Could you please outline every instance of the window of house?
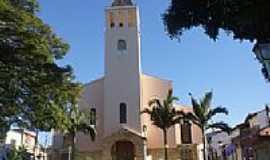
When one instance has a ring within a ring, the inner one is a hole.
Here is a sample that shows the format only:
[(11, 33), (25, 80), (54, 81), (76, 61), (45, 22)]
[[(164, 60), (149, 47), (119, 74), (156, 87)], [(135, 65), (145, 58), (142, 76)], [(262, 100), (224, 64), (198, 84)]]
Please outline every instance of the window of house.
[(120, 123), (123, 124), (127, 123), (127, 105), (124, 103), (120, 103)]
[(16, 146), (16, 140), (15, 139), (11, 139), (10, 144), (13, 148), (14, 147)]
[(192, 142), (192, 133), (191, 128), (192, 130), (191, 125), (192, 124), (188, 121), (184, 121), (182, 125), (181, 123), (181, 136), (182, 144), (191, 144)]
[(147, 126), (145, 125), (143, 125), (143, 132), (147, 132)]
[(127, 44), (125, 40), (121, 39), (119, 40), (118, 41), (117, 48), (119, 51), (123, 51), (127, 50)]
[(147, 137), (147, 126), (145, 125), (143, 125), (143, 136)]
[(95, 108), (91, 108), (90, 111), (90, 125), (96, 125), (96, 109)]

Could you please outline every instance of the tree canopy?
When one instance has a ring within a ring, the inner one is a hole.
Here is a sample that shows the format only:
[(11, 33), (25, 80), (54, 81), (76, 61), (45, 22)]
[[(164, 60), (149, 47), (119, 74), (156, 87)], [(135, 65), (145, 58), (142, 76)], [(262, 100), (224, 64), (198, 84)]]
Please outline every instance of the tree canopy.
[(255, 40), (260, 43), (268, 42), (270, 37), (270, 0), (171, 0), (170, 6), (167, 10), (163, 15), (164, 24), (168, 33), (171, 38), (180, 38), (184, 31), (188, 30), (194, 27), (202, 27), (207, 35), (212, 39), (216, 41), (221, 30), (233, 35), (233, 39), (254, 41)]
[(13, 125), (23, 126), (29, 128), (37, 128), (46, 131), (52, 128), (57, 128), (63, 125), (63, 123), (67, 123), (67, 118), (64, 113), (66, 112), (66, 106), (70, 104), (75, 104), (81, 88), (79, 83), (74, 82), (74, 78), (71, 66), (59, 66), (56, 62), (64, 57), (69, 49), (69, 45), (56, 35), (49, 26), (42, 21), (36, 14), (39, 9), (38, 4), (36, 0), (0, 0), (0, 125), (8, 128)]

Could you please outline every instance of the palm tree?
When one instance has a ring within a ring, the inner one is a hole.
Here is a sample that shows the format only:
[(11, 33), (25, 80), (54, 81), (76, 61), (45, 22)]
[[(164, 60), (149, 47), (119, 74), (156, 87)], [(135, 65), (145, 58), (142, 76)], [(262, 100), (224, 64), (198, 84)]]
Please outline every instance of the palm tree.
[(69, 124), (68, 124), (66, 129), (65, 132), (71, 140), (71, 146), (70, 144), (71, 150), (71, 160), (75, 160), (75, 151), (76, 137), (76, 133), (81, 132), (85, 133), (83, 134), (88, 134), (91, 138), (92, 141), (94, 141), (96, 136), (96, 130), (94, 126), (90, 125), (87, 123), (87, 119), (85, 114), (80, 111), (79, 110), (77, 106), (73, 107), (71, 107), (71, 108), (68, 112), (69, 120)]
[(182, 112), (184, 119), (190, 120), (194, 124), (198, 126), (201, 130), (202, 134), (203, 148), (203, 154), (204, 160), (206, 160), (206, 136), (205, 134), (207, 130), (212, 129), (218, 129), (222, 131), (229, 132), (230, 132), (230, 128), (227, 124), (223, 122), (219, 122), (213, 123), (212, 120), (213, 117), (218, 114), (223, 114), (228, 115), (228, 111), (226, 108), (222, 107), (211, 108), (211, 103), (213, 95), (213, 93), (211, 92), (207, 92), (203, 98), (198, 102), (197, 100), (193, 98), (192, 94), (190, 94), (192, 103), (193, 111), (193, 113), (186, 113)]
[(167, 133), (168, 129), (173, 126), (177, 123), (179, 123), (180, 113), (173, 107), (174, 101), (176, 101), (179, 99), (178, 98), (173, 96), (173, 90), (169, 90), (168, 94), (166, 98), (163, 102), (163, 103), (158, 99), (154, 99), (149, 101), (149, 107), (151, 107), (151, 109), (147, 108), (140, 113), (144, 114), (148, 114), (150, 117), (153, 124), (154, 125), (159, 128), (163, 131), (164, 145), (164, 156), (165, 160), (168, 160), (168, 152)]

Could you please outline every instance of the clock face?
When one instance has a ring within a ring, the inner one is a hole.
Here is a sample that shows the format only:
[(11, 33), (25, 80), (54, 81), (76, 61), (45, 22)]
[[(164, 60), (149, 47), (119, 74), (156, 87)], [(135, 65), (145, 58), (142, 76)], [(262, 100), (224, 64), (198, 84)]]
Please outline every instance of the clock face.
[(118, 51), (121, 51), (122, 52), (127, 50), (127, 44), (125, 40), (121, 39), (119, 40), (118, 41), (117, 47)]

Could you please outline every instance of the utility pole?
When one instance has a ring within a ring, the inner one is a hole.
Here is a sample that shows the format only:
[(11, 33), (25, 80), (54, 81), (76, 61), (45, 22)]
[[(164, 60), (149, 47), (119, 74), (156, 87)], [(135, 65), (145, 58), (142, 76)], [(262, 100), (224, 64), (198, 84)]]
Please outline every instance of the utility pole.
[(71, 156), (72, 148), (70, 145), (68, 148), (68, 160), (71, 160)]

